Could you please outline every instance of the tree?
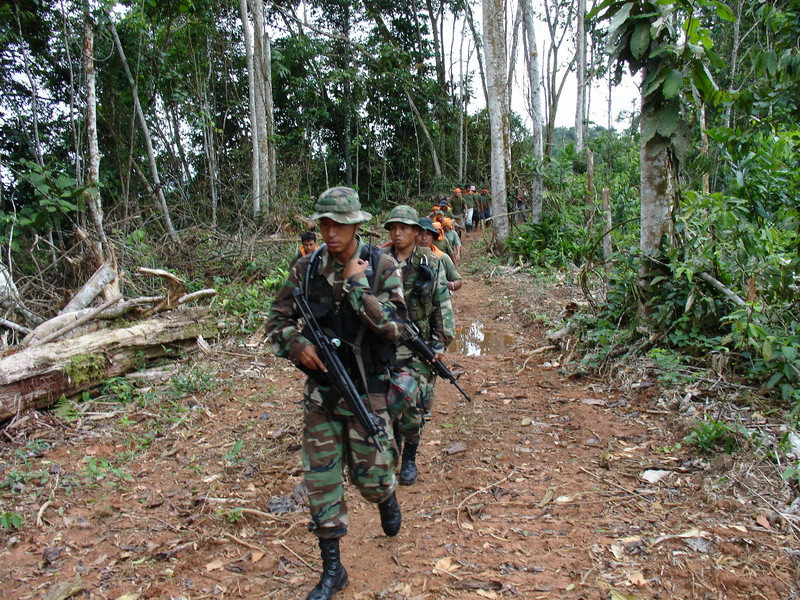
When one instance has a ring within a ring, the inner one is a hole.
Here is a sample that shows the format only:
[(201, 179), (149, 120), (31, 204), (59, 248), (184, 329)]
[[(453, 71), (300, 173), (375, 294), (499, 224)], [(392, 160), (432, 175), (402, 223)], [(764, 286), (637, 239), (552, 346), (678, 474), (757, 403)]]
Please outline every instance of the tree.
[[(618, 61), (617, 74), (621, 73), (621, 63), (626, 63), (634, 73), (642, 72), (640, 158), (641, 180), (640, 247), (643, 257), (640, 267), (640, 283), (645, 301), (650, 295), (651, 282), (659, 271), (665, 251), (674, 245), (673, 207), (677, 190), (677, 173), (680, 157), (686, 153), (689, 137), (688, 125), (682, 103), (685, 84), (690, 80), (701, 95), (711, 95), (715, 86), (702, 60), (711, 43), (706, 30), (701, 27), (690, 0), (678, 0), (669, 3), (645, 0), (630, 2), (607, 0), (592, 12), (603, 12), (603, 18), (610, 21), (608, 34), (609, 54)], [(680, 31), (686, 32), (686, 40), (681, 44)], [(647, 320), (645, 303), (639, 306)]]
[(585, 136), (587, 129), (586, 117), (587, 101), (587, 91), (589, 82), (587, 76), (587, 38), (585, 29), (586, 9), (586, 0), (577, 0), (576, 29), (576, 56), (577, 60), (576, 69), (576, 104), (575, 127), (575, 151), (578, 155), (583, 152)]
[(491, 154), (491, 189), (494, 236), (497, 242), (503, 243), (508, 239), (509, 227), (506, 197), (506, 159), (507, 151), (505, 131), (508, 120), (508, 106), (505, 92), (507, 88), (505, 34), (505, 13), (503, 0), (483, 0), (483, 28), (485, 43), (487, 86), (488, 95), (487, 100), (490, 122)]
[(542, 111), (541, 74), (539, 66), (539, 55), (534, 23), (532, 4), (530, 0), (520, 0), (520, 9), (523, 14), (523, 25), (525, 34), (526, 62), (528, 72), (529, 94), (529, 115), (532, 121), (532, 143), (534, 167), (531, 189), (531, 220), (535, 223), (541, 223), (543, 200), (543, 182), (541, 169), (543, 165), (544, 151), (542, 129)]

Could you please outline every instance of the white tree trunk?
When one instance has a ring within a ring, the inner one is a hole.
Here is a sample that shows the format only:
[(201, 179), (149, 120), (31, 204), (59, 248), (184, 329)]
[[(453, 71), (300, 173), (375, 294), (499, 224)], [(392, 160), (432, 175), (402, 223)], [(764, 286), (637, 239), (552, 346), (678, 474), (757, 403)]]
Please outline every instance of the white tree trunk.
[(240, 9), (246, 54), (249, 88), (249, 100), (252, 152), (252, 214), (253, 218), (257, 218), (261, 211), (260, 202), (262, 195), (259, 166), (259, 151), (256, 103), (256, 89), (254, 69), (254, 48), (253, 33), (248, 11), (247, 0), (240, 0)]
[(113, 16), (109, 13), (109, 25), (120, 60), (132, 91), (135, 108), (140, 124), (146, 147), (153, 182), (152, 189), (161, 210), (165, 228), (172, 241), (178, 242), (178, 236), (172, 223), (168, 207), (163, 192), (149, 128), (144, 115), (138, 95), (137, 86), (130, 71), (126, 57), (113, 20)]
[(587, 84), (586, 72), (587, 68), (587, 48), (585, 26), (586, 0), (577, 0), (577, 17), (576, 21), (577, 27), (576, 35), (577, 55), (576, 75), (577, 81), (575, 128), (575, 142), (574, 146), (576, 155), (582, 154), (585, 146), (587, 93)]
[(506, 71), (505, 20), (504, 4), (502, 0), (483, 0), (484, 53), (486, 58), (486, 68), (491, 147), (491, 188), (494, 235), (497, 242), (502, 243), (508, 239), (509, 226), (506, 202), (506, 140), (504, 122), (507, 122), (507, 105), (505, 95), (507, 78)]
[[(87, 170), (84, 182), (87, 190), (85, 195), (89, 212), (97, 240), (95, 251), (97, 262), (102, 264), (108, 262), (115, 265), (115, 255), (112, 247), (104, 231), (104, 214), (99, 187), (100, 155), (98, 144), (96, 82), (93, 44), (94, 40), (94, 27), (91, 21), (87, 6), (84, 23), (83, 65), (86, 84), (86, 129), (88, 152)], [(116, 277), (103, 288), (104, 297), (108, 299), (119, 295), (119, 281)]]
[(529, 114), (532, 120), (533, 156), (535, 163), (535, 170), (531, 187), (531, 220), (535, 223), (541, 223), (543, 203), (543, 180), (541, 171), (544, 155), (542, 105), (542, 87), (538, 46), (535, 31), (533, 10), (531, 0), (520, 0), (523, 19), (527, 52), (527, 65), (530, 90), (529, 103)]
[(276, 189), (273, 106), (271, 79), (271, 52), (270, 39), (265, 27), (263, 0), (250, 0), (250, 7), (253, 18), (253, 73), (255, 81), (255, 105), (258, 152), (258, 165), (261, 197), (258, 202), (261, 213), (270, 210), (270, 203), (274, 197)]

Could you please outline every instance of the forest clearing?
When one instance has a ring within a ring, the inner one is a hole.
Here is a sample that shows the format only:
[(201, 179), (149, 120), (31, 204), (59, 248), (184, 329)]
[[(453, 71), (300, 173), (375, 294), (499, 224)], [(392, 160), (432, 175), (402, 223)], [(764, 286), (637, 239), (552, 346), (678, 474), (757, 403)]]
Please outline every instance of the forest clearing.
[[(661, 386), (644, 363), (621, 366), (613, 382), (569, 375), (558, 365), (559, 350), (538, 351), (548, 346), (546, 318), (556, 324), (563, 308), (581, 299), (580, 290), (565, 284), (538, 286), (526, 276), (508, 268), (467, 276), (454, 301), (460, 337), (446, 360), (474, 401), (471, 405), (448, 382), (438, 381), (433, 421), (424, 432), (418, 483), (398, 491), (404, 522), (396, 539), (381, 534), (377, 511), (348, 489), (352, 527), (341, 548), (351, 581), (337, 599), (518, 598), (534, 599), (795, 598), (798, 580), (798, 501), (792, 501), (774, 467), (757, 459), (751, 451), (703, 453), (683, 440), (703, 411), (738, 411), (750, 428), (772, 427), (766, 419), (717, 393)], [(299, 458), (302, 376), (289, 362), (272, 356), (259, 332), (245, 339), (223, 336), (212, 343), (209, 357), (197, 352), (116, 383), (116, 394), (49, 412), (29, 412), (5, 426), (2, 447), (3, 478), (2, 511), (25, 514), (25, 526), (3, 535), (0, 583), (7, 598), (189, 599), (214, 598), (298, 598), (316, 581), (319, 562), (303, 503)], [(474, 236), (466, 245), (464, 263), (473, 260)]]

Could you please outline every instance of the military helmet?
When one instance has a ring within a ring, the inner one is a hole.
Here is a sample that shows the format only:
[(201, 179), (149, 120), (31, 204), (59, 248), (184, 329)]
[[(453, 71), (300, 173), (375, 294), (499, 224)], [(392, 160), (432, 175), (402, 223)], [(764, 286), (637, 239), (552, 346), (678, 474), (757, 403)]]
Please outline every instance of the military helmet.
[(419, 226), (425, 231), (432, 233), (435, 240), (438, 236), (438, 230), (434, 226), (433, 221), (429, 218), (420, 218), (419, 221)]
[(391, 223), (400, 223), (417, 226), (419, 225), (419, 216), (417, 210), (407, 205), (397, 205), (392, 210), (388, 218), (384, 224), (384, 229), (389, 229)]
[(357, 193), (353, 188), (340, 186), (327, 189), (319, 196), (316, 206), (316, 212), (309, 217), (312, 221), (328, 218), (338, 223), (347, 225), (362, 223), (368, 221), (372, 218), (371, 214), (362, 210)]

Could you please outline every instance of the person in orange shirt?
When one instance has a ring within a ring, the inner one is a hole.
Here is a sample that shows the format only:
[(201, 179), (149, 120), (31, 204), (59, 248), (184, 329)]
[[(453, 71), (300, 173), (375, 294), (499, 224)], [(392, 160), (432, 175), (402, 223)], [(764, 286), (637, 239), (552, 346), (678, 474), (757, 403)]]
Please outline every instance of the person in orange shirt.
[(458, 272), (450, 256), (432, 244), (439, 235), (441, 230), (435, 227), (436, 223), (427, 218), (421, 218), (419, 221), (420, 230), (417, 235), (417, 244), (429, 249), (440, 260), (445, 272), (445, 277), (447, 281), (447, 286), (451, 293), (461, 288), (463, 283), (462, 278)]
[(301, 244), (296, 255), (292, 261), (291, 265), (304, 256), (312, 254), (318, 247), (316, 240), (316, 234), (312, 231), (305, 231), (301, 236)]

